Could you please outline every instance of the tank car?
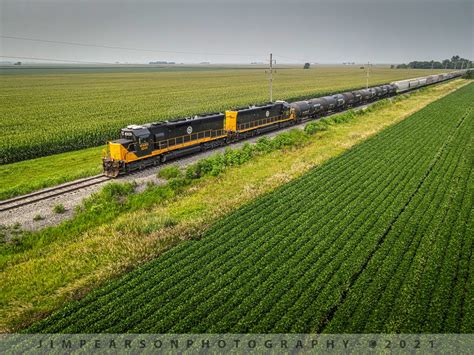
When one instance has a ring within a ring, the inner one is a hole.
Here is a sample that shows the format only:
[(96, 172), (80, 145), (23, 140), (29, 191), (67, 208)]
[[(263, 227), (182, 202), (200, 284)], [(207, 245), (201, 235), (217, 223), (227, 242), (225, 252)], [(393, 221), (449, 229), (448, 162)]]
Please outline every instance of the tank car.
[(334, 99), (336, 103), (335, 108), (338, 110), (342, 110), (344, 108), (345, 102), (344, 96), (341, 94), (337, 94), (332, 96)]
[(356, 100), (356, 96), (351, 92), (345, 92), (341, 94), (344, 98), (345, 103), (347, 107), (351, 107), (355, 105), (359, 102), (360, 95), (359, 95)]
[(290, 109), (293, 114), (299, 119), (310, 116), (311, 109), (310, 105), (308, 101), (298, 101), (290, 104)]
[(322, 102), (323, 100), (326, 108), (327, 113), (328, 112), (332, 112), (336, 107), (337, 103), (335, 98), (331, 96), (325, 96), (321, 98)]
[(311, 114), (312, 117), (317, 117), (324, 113), (328, 111), (329, 107), (327, 101), (322, 99), (323, 98), (316, 98), (314, 99), (310, 99), (308, 102), (310, 106)]

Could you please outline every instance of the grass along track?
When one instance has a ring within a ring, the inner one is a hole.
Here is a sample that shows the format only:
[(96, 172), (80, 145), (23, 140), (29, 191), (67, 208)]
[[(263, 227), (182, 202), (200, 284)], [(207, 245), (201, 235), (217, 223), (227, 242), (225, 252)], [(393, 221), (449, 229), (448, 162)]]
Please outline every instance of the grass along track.
[[(466, 219), (471, 215), (472, 197), (465, 198), (472, 189), (471, 165), (474, 122), (469, 100), (474, 93), (474, 85), (471, 84), (438, 101), (340, 156), (246, 205), (215, 224), (201, 240), (185, 242), (154, 260), (76, 302), (71, 303), (47, 319), (32, 326), (28, 331), (45, 332), (249, 332), (344, 332), (348, 331), (427, 332), (450, 330), (472, 332), (472, 321), (466, 318), (472, 311), (469, 301), (472, 296), (472, 259), (472, 242), (466, 233), (473, 224)], [(446, 253), (443, 263), (438, 260)], [(430, 321), (442, 318), (437, 324)]]
[(54, 187), (13, 198), (8, 200), (0, 201), (0, 212), (1, 212), (17, 208), (23, 206), (36, 203), (37, 202), (84, 188), (97, 184), (103, 183), (111, 179), (101, 174), (98, 175), (82, 179), (67, 183)]

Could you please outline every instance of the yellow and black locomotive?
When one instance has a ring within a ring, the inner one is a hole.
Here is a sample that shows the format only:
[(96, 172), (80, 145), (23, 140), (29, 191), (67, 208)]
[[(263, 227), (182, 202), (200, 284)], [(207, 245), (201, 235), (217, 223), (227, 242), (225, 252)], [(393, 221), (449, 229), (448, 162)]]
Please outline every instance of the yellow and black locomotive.
[(107, 155), (103, 160), (104, 174), (113, 177), (136, 170), (161, 163), (175, 158), (227, 144), (275, 129), (280, 128), (294, 124), (298, 119), (295, 114), (290, 113), (289, 103), (277, 101), (266, 105), (246, 107), (220, 113), (213, 113), (173, 120), (140, 125), (131, 125), (121, 130), (120, 139), (109, 142)]

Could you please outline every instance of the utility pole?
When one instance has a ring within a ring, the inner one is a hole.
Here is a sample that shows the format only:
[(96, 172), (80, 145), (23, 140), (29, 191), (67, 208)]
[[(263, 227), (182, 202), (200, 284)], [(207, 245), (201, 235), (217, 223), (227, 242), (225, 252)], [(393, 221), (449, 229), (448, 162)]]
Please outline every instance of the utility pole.
[(434, 61), (432, 61), (431, 66), (431, 70), (435, 69), (434, 68)]
[(369, 85), (369, 67), (370, 63), (368, 61), (367, 65), (366, 78), (366, 89), (368, 89)]
[(269, 90), (270, 102), (273, 102), (272, 86), (273, 80), (273, 64), (275, 63), (276, 65), (276, 60), (275, 62), (273, 61), (272, 53), (270, 53), (269, 70)]

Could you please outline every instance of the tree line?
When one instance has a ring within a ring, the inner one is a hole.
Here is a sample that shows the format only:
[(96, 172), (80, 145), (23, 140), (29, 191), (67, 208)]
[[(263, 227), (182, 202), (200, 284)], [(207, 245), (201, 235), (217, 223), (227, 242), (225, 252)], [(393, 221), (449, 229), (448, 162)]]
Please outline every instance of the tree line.
[[(402, 64), (396, 65), (396, 69), (459, 69), (474, 68), (474, 63), (470, 60), (462, 58), (458, 55), (454, 55), (451, 59), (447, 59), (440, 61), (433, 61), (435, 60), (427, 61), (413, 61), (407, 64)], [(392, 68), (395, 68), (395, 65), (392, 65)]]

